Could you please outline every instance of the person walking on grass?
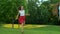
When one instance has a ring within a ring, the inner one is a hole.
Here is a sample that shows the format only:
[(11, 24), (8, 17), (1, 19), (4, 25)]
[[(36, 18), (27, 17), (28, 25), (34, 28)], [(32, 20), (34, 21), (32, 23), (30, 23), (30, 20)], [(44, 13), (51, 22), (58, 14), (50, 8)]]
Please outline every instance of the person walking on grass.
[(25, 11), (23, 6), (21, 6), (17, 9), (19, 9), (18, 15), (17, 16), (19, 24), (19, 28), (21, 23), (21, 28), (22, 30), (21, 29), (22, 34), (23, 34), (24, 30), (25, 21), (26, 17), (25, 16), (30, 14), (25, 14)]

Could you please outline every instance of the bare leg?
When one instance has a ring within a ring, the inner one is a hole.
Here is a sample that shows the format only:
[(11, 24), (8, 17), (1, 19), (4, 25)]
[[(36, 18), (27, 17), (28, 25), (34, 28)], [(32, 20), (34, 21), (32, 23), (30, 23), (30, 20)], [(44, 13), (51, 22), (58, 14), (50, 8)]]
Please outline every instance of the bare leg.
[(25, 22), (21, 24), (22, 32), (22, 34), (24, 34), (24, 28)]

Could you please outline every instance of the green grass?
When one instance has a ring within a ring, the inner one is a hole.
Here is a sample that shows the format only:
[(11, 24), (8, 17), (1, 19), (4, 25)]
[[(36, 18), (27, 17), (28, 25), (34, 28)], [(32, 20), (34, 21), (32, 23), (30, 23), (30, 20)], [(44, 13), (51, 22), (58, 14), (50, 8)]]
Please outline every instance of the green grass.
[[(29, 29), (25, 28), (24, 30), (25, 30), (24, 34), (60, 34), (60, 26), (58, 26), (50, 25), (46, 27), (34, 28)], [(21, 34), (21, 29), (16, 28), (12, 29), (13, 28), (8, 28), (0, 27), (0, 34)]]

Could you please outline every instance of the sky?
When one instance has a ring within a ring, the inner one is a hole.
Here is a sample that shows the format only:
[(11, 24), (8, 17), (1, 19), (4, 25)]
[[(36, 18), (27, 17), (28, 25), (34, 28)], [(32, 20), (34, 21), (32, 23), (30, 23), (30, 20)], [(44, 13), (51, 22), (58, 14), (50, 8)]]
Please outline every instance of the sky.
[[(42, 0), (40, 0), (39, 0), (40, 2), (39, 4), (37, 1), (36, 5), (37, 3), (39, 7), (42, 3), (41, 1), (42, 1)], [(45, 1), (49, 1), (47, 0), (43, 0), (43, 1), (43, 2)]]
[[(38, 0), (40, 1), (40, 3), (36, 2), (37, 5), (39, 6), (43, 3), (41, 2), (42, 0)], [(43, 0), (44, 3), (44, 1), (49, 1), (47, 0)], [(27, 1), (28, 1), (29, 0), (25, 0)], [(27, 3), (28, 3), (29, 2), (27, 2)]]
[[(49, 1), (47, 0), (43, 0), (44, 1)], [(38, 0), (40, 1), (42, 1), (40, 0)]]

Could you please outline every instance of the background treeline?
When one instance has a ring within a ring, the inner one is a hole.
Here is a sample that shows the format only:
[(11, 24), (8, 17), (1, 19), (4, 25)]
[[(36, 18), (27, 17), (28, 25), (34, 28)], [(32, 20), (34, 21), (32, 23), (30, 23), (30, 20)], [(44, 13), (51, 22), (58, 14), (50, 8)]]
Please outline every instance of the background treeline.
[[(15, 19), (18, 12), (18, 7), (22, 5), (23, 5), (26, 11), (26, 13), (29, 13), (30, 15), (31, 16), (26, 16), (26, 24), (53, 24), (54, 25), (59, 24), (58, 19), (58, 15), (53, 15), (52, 9), (53, 10), (55, 8), (55, 4), (59, 3), (60, 1), (60, 0), (54, 0), (44, 1), (46, 2), (41, 1), (42, 3), (41, 5), (40, 2), (37, 0), (32, 1), (34, 0), (28, 0), (28, 4), (26, 1), (27, 0), (0, 0), (0, 23), (12, 23)], [(17, 21), (19, 20), (17, 20), (13, 23), (19, 23)], [(39, 4), (37, 4), (38, 1)], [(58, 9), (58, 6), (57, 7)], [(57, 14), (58, 14), (58, 13), (57, 12)]]

